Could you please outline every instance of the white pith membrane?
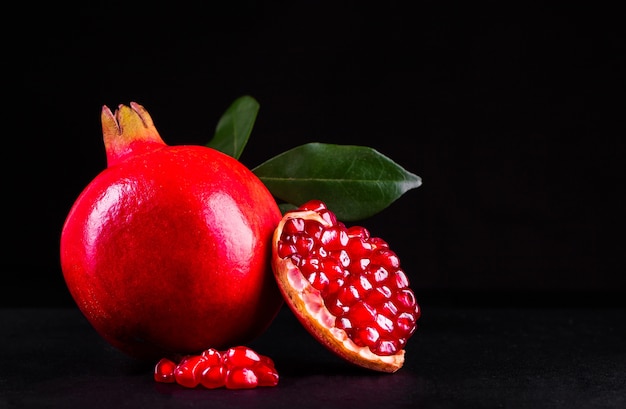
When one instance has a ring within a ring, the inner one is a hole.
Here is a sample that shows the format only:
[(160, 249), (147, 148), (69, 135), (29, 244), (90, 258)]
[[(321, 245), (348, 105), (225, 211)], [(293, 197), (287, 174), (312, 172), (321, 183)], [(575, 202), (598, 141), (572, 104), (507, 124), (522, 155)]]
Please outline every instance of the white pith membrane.
[[(319, 340), (328, 348), (340, 356), (357, 365), (382, 372), (395, 372), (403, 366), (405, 353), (404, 348), (393, 355), (384, 356), (375, 354), (366, 346), (360, 347), (352, 341), (344, 330), (335, 327), (336, 316), (328, 311), (320, 292), (303, 276), (299, 269), (289, 258), (283, 259), (274, 254), (272, 259), (274, 264), (274, 272), (279, 283), (279, 287), (284, 296), (287, 303), (293, 310), (297, 311), (296, 315), (303, 325)], [(273, 252), (276, 250), (285, 223), (288, 219), (301, 218), (308, 220), (315, 220), (324, 226), (330, 225), (314, 211), (292, 211), (279, 224), (273, 236)], [(303, 311), (314, 320), (307, 319), (302, 315)]]

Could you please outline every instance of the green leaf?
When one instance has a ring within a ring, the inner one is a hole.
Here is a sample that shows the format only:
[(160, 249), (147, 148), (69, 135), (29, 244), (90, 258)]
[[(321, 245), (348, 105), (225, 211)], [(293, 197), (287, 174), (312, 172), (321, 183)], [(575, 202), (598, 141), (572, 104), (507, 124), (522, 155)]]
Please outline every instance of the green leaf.
[(312, 199), (322, 200), (336, 215), (341, 221), (352, 221), (364, 219), (380, 212), (409, 190), (419, 187), (422, 182), (420, 177), (409, 172), (387, 157), (372, 148), (361, 146), (314, 143), (308, 143), (289, 150), (266, 161), (252, 170), (263, 182), (275, 197), (288, 203), (298, 206)]
[(235, 100), (222, 116), (218, 122), (214, 136), (206, 145), (231, 156), (238, 160), (243, 151), (251, 133), (259, 110), (259, 104), (252, 96), (242, 96)]

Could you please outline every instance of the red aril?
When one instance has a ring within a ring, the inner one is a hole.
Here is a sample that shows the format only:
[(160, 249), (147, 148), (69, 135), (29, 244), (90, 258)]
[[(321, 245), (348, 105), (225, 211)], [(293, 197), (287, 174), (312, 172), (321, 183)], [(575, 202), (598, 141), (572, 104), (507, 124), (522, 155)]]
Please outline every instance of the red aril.
[(183, 357), (177, 365), (167, 358), (163, 358), (154, 366), (154, 380), (163, 383), (175, 383), (188, 388), (194, 388), (200, 385), (208, 389), (212, 389), (224, 387), (228, 389), (250, 389), (259, 386), (274, 386), (278, 385), (279, 375), (272, 360), (268, 357), (257, 353), (249, 347), (243, 346), (236, 346), (223, 351), (210, 348), (202, 352), (202, 354)]
[(368, 230), (360, 226), (346, 227), (320, 200), (313, 200), (284, 215), (274, 234), (272, 263), (275, 276), (286, 301), (305, 328), (324, 345), (339, 356), (354, 364), (371, 369), (386, 372), (395, 372), (404, 364), (405, 344), (415, 331), (421, 311), (397, 256), (383, 239), (371, 237)]

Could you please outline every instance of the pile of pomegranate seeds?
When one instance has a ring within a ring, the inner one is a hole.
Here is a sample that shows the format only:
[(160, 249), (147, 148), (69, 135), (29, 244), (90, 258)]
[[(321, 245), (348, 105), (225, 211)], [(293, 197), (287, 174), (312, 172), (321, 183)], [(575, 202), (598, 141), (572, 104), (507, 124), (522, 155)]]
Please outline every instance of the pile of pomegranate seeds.
[(248, 389), (260, 386), (274, 386), (278, 384), (279, 376), (275, 368), (274, 363), (269, 357), (258, 354), (253, 350), (244, 346), (236, 346), (222, 352), (212, 348), (205, 350), (202, 354), (186, 356), (177, 364), (167, 358), (163, 358), (155, 365), (154, 376), (155, 381), (165, 383), (175, 383), (188, 388), (194, 388), (200, 385), (209, 389), (224, 387), (228, 389)]
[(374, 353), (382, 356), (395, 354), (403, 348), (408, 338), (414, 333), (421, 311), (397, 256), (389, 247), (388, 243), (378, 237), (371, 237), (368, 230), (360, 226), (347, 227), (320, 201), (312, 200), (298, 209), (315, 211), (324, 222), (315, 217), (293, 218), (285, 222), (277, 249), (278, 257), (289, 258), (322, 297), (326, 308), (335, 318), (335, 327), (344, 330), (350, 339), (359, 347), (367, 346)]

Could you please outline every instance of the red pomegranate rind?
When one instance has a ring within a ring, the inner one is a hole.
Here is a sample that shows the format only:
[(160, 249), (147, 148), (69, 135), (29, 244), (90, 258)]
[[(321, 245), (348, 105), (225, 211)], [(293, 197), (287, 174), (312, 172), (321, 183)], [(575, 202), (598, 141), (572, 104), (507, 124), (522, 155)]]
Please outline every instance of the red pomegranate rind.
[(279, 376), (272, 360), (268, 357), (257, 353), (253, 350), (244, 346), (237, 346), (224, 351), (209, 348), (199, 355), (185, 355), (177, 365), (165, 357), (156, 364), (154, 371), (154, 380), (163, 383), (176, 383), (187, 388), (194, 388), (200, 385), (208, 389), (224, 387), (228, 389), (250, 389), (259, 386), (274, 386), (278, 384)]
[(140, 105), (131, 102), (130, 106), (120, 105), (113, 114), (105, 105), (102, 109), (102, 129), (107, 157), (107, 167), (86, 186), (74, 203), (66, 218), (60, 240), (60, 262), (66, 284), (81, 311), (104, 339), (132, 357), (147, 361), (187, 354), (194, 354), (208, 346), (224, 348), (249, 342), (265, 331), (284, 303), (270, 267), (271, 237), (281, 217), (281, 211), (271, 193), (258, 177), (233, 157), (208, 147), (187, 145), (171, 146), (164, 143), (147, 111)]
[(378, 371), (394, 372), (403, 366), (406, 342), (414, 332), (420, 315), (420, 310), (398, 257), (381, 238), (371, 237), (367, 229), (357, 226), (347, 228), (321, 201), (316, 200), (306, 203), (297, 210), (285, 214), (274, 234), (273, 243), (273, 270), (280, 288), (287, 303), (307, 330), (331, 351), (357, 365)]

